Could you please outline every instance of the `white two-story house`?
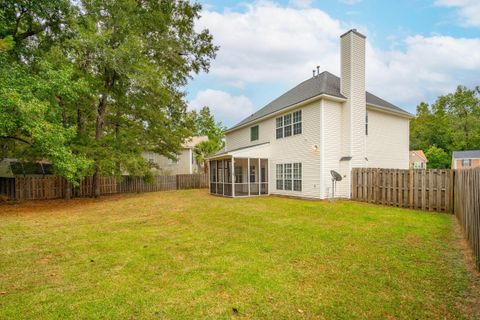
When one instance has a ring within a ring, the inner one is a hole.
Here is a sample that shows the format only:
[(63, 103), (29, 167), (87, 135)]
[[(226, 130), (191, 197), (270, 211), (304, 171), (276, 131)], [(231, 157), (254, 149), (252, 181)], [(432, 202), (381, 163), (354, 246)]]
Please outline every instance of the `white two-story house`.
[[(210, 193), (233, 197), (272, 194), (322, 199), (332, 197), (350, 197), (351, 187), (351, 169), (357, 167), (409, 169), (409, 122), (413, 115), (365, 90), (365, 56), (366, 37), (353, 29), (341, 35), (341, 78), (326, 71), (315, 75), (274, 100), (227, 131), (225, 148), (210, 158)], [(342, 181), (332, 182), (332, 170), (340, 174)]]

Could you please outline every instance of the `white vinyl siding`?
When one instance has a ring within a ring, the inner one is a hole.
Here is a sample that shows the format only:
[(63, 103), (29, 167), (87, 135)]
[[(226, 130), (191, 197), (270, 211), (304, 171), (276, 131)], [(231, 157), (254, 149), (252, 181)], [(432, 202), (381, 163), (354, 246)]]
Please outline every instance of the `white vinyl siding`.
[(369, 112), (369, 134), (367, 138), (367, 146), (366, 155), (368, 159), (367, 166), (373, 168), (384, 168), (409, 169), (409, 120), (401, 117), (370, 109)]
[[(343, 117), (345, 109), (345, 104), (328, 100), (322, 100), (302, 107), (302, 135), (293, 135), (286, 139), (276, 139), (276, 130), (278, 118), (282, 119), (281, 125), (283, 129), (283, 117), (273, 117), (259, 122), (259, 140), (252, 143), (250, 139), (250, 127), (246, 127), (227, 134), (226, 143), (228, 149), (234, 149), (260, 143), (268, 142), (269, 176), (269, 194), (298, 195), (314, 198), (325, 198), (331, 196), (331, 179), (330, 170), (334, 170), (340, 173), (344, 179), (336, 184), (336, 196), (349, 197), (351, 179), (350, 160), (340, 161), (341, 158), (350, 156), (348, 148), (344, 149), (342, 145), (344, 126)], [(368, 161), (364, 160), (368, 167), (399, 168), (408, 168), (409, 163), (408, 124), (408, 119), (388, 114), (368, 108), (368, 129), (366, 157)], [(293, 182), (291, 190), (286, 189), (283, 182), (276, 183), (277, 165), (302, 162), (302, 192), (294, 191), (296, 182)], [(359, 133), (365, 137), (365, 112), (361, 119), (363, 124)], [(294, 127), (296, 118), (295, 113), (299, 109), (292, 112), (292, 123)], [(320, 119), (320, 108), (323, 104), (323, 120)], [(324, 136), (322, 143), (320, 139), (320, 132)]]

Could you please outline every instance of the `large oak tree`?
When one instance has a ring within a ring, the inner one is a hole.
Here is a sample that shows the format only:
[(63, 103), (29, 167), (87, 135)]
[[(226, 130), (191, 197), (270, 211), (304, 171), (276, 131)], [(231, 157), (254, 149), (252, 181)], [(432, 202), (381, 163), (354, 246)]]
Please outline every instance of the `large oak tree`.
[[(175, 157), (183, 141), (195, 131), (194, 116), (187, 111), (183, 89), (192, 75), (208, 70), (217, 49), (208, 30), (197, 31), (194, 24), (201, 12), (201, 5), (187, 1), (155, 0), (96, 0), (68, 1), (46, 0), (0, 1), (0, 37), (3, 41), (1, 67), (22, 69), (26, 80), (21, 84), (22, 90), (31, 92), (31, 101), (43, 106), (37, 118), (22, 122), (35, 123), (46, 121), (60, 133), (59, 139), (29, 157), (45, 157), (54, 163), (56, 168), (69, 167), (71, 172), (57, 171), (74, 182), (86, 174), (94, 174), (94, 196), (99, 196), (99, 175), (148, 174), (148, 166), (141, 156), (143, 151), (153, 151), (171, 158)], [(0, 92), (2, 113), (6, 111), (0, 121), (18, 124), (7, 132), (0, 132), (3, 149), (18, 156), (18, 150), (33, 150), (39, 141), (38, 136), (19, 126), (17, 120), (22, 103), (10, 103), (9, 108), (4, 102), (9, 92)], [(57, 159), (53, 156), (58, 148), (63, 148), (64, 156)], [(41, 88), (32, 90), (36, 81), (42, 84)], [(7, 87), (19, 86), (11, 82)], [(13, 38), (13, 48), (8, 46)]]

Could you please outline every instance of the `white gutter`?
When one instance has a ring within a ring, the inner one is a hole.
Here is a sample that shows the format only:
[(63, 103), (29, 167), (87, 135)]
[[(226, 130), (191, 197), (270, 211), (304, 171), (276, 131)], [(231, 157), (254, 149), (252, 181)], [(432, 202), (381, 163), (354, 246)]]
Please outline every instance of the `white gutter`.
[(392, 110), (392, 109), (377, 105), (368, 103), (366, 105), (368, 109), (369, 109), (386, 113), (394, 115), (403, 117), (409, 119), (411, 119), (415, 117), (415, 116), (409, 113), (405, 112)]
[(266, 115), (256, 119), (234, 128), (226, 130), (225, 133), (230, 133), (237, 130), (245, 127), (250, 126), (259, 122), (296, 108), (300, 107), (320, 99), (325, 99), (338, 102), (343, 102), (347, 101), (347, 99), (339, 97), (332, 96), (327, 94), (322, 94), (315, 96), (306, 100), (299, 102), (277, 111)]

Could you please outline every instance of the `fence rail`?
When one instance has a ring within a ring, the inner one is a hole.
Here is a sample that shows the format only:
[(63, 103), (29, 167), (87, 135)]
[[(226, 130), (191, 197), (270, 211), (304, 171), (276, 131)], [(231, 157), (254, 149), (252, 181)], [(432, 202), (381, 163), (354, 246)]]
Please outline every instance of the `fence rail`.
[[(183, 174), (174, 176), (155, 176), (152, 182), (147, 181), (142, 177), (123, 176), (120, 180), (113, 177), (100, 177), (100, 195), (123, 193), (133, 193), (163, 191), (181, 189), (204, 188), (208, 188), (208, 176), (205, 174)], [(0, 194), (5, 196), (11, 199), (20, 201), (27, 200), (40, 200), (66, 198), (67, 182), (64, 178), (56, 176), (33, 176), (30, 177), (0, 178)], [(93, 182), (92, 177), (86, 177), (76, 187), (72, 188), (71, 193), (72, 197), (88, 197), (92, 195)]]
[(454, 195), (455, 208), (454, 213), (472, 249), (477, 269), (480, 271), (480, 168), (470, 169), (456, 170), (455, 179), (455, 197)]
[(453, 170), (436, 170), (438, 169), (418, 170), (380, 169), (374, 168), (354, 168), (352, 171), (352, 199), (355, 200), (391, 206), (441, 212), (453, 212), (453, 188), (454, 174)]

